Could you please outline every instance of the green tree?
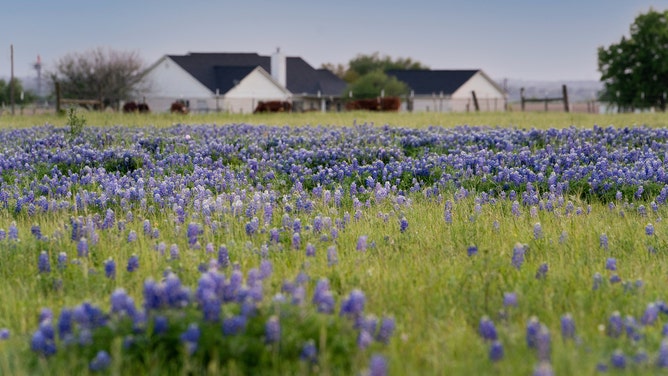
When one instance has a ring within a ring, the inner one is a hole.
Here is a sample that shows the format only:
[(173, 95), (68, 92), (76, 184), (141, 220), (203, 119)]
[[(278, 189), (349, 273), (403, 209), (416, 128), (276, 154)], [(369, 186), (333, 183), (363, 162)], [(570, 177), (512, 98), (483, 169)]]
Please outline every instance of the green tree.
[(345, 96), (347, 96), (347, 93), (352, 92), (354, 99), (363, 99), (376, 98), (384, 94), (384, 96), (401, 96), (408, 93), (408, 86), (403, 82), (399, 81), (396, 77), (386, 75), (382, 70), (375, 70), (365, 74), (355, 81), (347, 86)]
[[(19, 106), (34, 102), (36, 98), (35, 94), (33, 92), (24, 90), (21, 82), (18, 78), (14, 78), (14, 103)], [(3, 79), (0, 79), (0, 105), (9, 105), (11, 102), (11, 87), (9, 83)], [(23, 100), (21, 100), (21, 93), (23, 93)]]
[(52, 75), (52, 80), (60, 82), (62, 96), (66, 98), (81, 99), (98, 99), (105, 105), (117, 106), (120, 101), (139, 96), (144, 87), (144, 80), (145, 65), (137, 53), (111, 50), (98, 48), (82, 53), (70, 53), (58, 60), (55, 66), (55, 71)]
[(657, 108), (662, 111), (666, 111), (666, 93), (668, 86), (668, 11), (658, 12), (651, 8), (647, 13), (637, 16), (634, 22), (630, 27), (630, 37), (622, 37), (621, 42), (598, 48), (598, 68), (601, 73), (601, 80), (604, 84), (604, 89), (601, 95), (602, 100), (616, 105), (620, 111), (631, 111), (635, 109)]
[(379, 70), (383, 72), (395, 69), (427, 69), (429, 68), (417, 61), (415, 61), (410, 58), (401, 58), (393, 59), (387, 55), (382, 57), (380, 56), (378, 52), (369, 55), (359, 54), (348, 63), (348, 67), (343, 76), (343, 79), (350, 83), (354, 82), (361, 77), (365, 75)]

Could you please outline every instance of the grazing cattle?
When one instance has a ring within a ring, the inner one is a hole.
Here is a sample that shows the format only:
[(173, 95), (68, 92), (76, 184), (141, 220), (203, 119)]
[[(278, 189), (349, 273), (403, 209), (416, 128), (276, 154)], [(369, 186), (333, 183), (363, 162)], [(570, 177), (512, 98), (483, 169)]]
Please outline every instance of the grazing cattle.
[(142, 113), (149, 113), (150, 111), (149, 106), (145, 103), (137, 103), (133, 101), (124, 104), (122, 109), (124, 113), (133, 113), (137, 112)]
[(290, 112), (292, 109), (292, 103), (285, 101), (260, 101), (254, 111), (254, 113), (275, 112)]
[(190, 111), (189, 110), (187, 105), (185, 101), (179, 100), (172, 103), (170, 108), (170, 112), (173, 113), (177, 113), (186, 114)]
[(401, 101), (399, 97), (383, 97), (385, 98), (367, 99), (362, 99), (353, 101), (346, 103), (346, 110), (357, 110), (380, 111), (398, 111), (401, 104)]

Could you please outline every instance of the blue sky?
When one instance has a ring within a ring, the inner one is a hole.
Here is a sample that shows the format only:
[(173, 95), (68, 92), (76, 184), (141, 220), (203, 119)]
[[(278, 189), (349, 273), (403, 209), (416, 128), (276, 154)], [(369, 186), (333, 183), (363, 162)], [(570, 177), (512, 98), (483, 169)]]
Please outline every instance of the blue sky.
[(504, 1), (454, 0), (431, 1), (411, 0), (339, 0), (335, 1), (271, 0), (226, 1), (222, 0), (115, 0), (111, 1), (47, 0), (4, 1), (0, 18), (0, 76), (7, 77), (10, 72), (10, 44), (14, 44), (15, 74), (20, 77), (35, 75), (32, 65), (40, 53), (45, 70), (51, 69), (57, 59), (71, 52), (82, 52), (98, 47), (137, 52), (148, 66), (165, 54), (185, 54), (189, 52), (257, 52), (267, 56), (278, 47), (289, 56), (300, 56), (316, 68), (325, 62), (345, 63), (359, 53), (377, 52), (394, 57), (410, 57), (436, 69), (482, 69), (495, 79), (580, 80), (598, 80), (596, 48), (618, 42), (638, 14), (646, 12), (651, 7), (657, 10), (668, 9), (668, 0), (508, 0)]

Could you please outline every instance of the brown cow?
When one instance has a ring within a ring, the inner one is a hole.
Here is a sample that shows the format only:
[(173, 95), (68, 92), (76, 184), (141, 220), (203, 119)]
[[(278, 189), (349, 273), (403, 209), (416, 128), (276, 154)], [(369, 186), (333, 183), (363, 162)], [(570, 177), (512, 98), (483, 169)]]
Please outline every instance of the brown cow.
[(171, 104), (170, 111), (172, 113), (176, 113), (187, 114), (189, 111), (188, 107), (186, 102), (182, 100), (177, 100)]
[(143, 113), (149, 113), (150, 111), (149, 106), (145, 103), (137, 103), (133, 101), (131, 101), (124, 104), (122, 109), (124, 113), (136, 113), (134, 112)]
[(346, 103), (346, 110), (357, 110), (380, 111), (398, 111), (401, 103), (400, 97), (383, 97), (385, 98), (365, 99), (361, 99), (353, 101)]
[(254, 111), (254, 113), (275, 112), (290, 112), (292, 109), (292, 104), (287, 101), (260, 101)]

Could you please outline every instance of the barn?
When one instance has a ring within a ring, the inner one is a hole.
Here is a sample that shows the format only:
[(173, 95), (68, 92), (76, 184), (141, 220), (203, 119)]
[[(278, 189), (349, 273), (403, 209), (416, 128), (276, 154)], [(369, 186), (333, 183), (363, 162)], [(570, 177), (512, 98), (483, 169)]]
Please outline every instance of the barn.
[(505, 111), (507, 99), (504, 90), (481, 70), (390, 70), (385, 73), (407, 84), (410, 90), (407, 100), (402, 102), (401, 111), (429, 112), (454, 112), (475, 111), (475, 105), (473, 91), (477, 100), (480, 111)]
[(345, 82), (326, 69), (315, 69), (300, 57), (288, 57), (278, 50), (270, 56), (262, 56), (256, 53), (189, 53), (185, 55), (165, 55), (147, 69), (146, 76), (149, 87), (145, 95), (145, 101), (151, 109), (157, 112), (169, 111), (171, 103), (178, 101), (184, 101), (192, 112), (222, 111), (234, 113), (251, 113), (260, 101), (286, 101), (291, 102), (294, 111), (315, 110), (322, 111), (342, 109), (341, 94), (346, 86)]

